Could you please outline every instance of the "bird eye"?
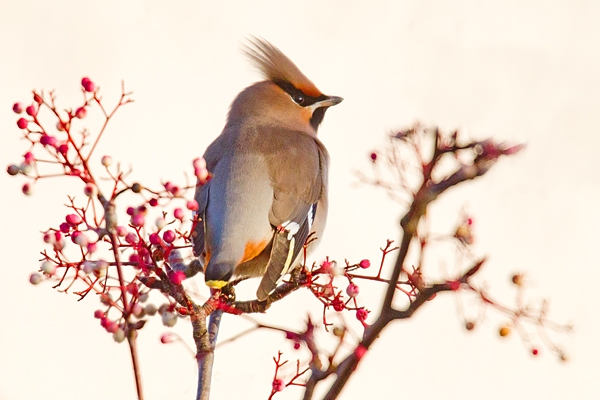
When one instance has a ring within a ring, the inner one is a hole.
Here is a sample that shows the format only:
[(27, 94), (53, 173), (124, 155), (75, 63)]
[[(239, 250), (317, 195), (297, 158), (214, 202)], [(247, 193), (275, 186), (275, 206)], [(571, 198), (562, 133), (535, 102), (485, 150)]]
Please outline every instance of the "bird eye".
[(303, 105), (305, 98), (303, 94), (297, 94), (293, 96), (293, 100), (299, 105)]

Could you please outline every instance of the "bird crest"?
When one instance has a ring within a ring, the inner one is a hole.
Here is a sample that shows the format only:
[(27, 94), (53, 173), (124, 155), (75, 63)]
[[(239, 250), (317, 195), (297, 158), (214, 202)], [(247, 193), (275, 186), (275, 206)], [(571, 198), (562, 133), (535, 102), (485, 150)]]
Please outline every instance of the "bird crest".
[(318, 88), (306, 77), (294, 63), (275, 46), (263, 39), (255, 37), (252, 37), (247, 45), (244, 46), (243, 51), (252, 61), (255, 65), (262, 73), (265, 78), (276, 83), (281, 82), (288, 82), (309, 96), (318, 97), (322, 95)]

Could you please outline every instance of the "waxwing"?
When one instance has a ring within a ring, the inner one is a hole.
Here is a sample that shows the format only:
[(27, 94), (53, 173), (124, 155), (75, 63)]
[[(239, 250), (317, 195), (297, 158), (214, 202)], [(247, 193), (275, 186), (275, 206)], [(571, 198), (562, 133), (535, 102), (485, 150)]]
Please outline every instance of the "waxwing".
[(327, 211), (328, 152), (317, 136), (317, 130), (328, 108), (341, 102), (343, 98), (324, 95), (279, 49), (262, 39), (253, 38), (243, 50), (261, 72), (265, 79), (244, 89), (232, 103), (223, 131), (206, 150), (204, 159), (213, 179), (198, 187), (195, 198), (199, 205), (198, 216), (200, 220), (196, 225), (194, 237), (194, 251), (204, 266), (206, 284), (212, 288), (221, 288), (232, 279), (263, 276), (257, 291), (258, 300), (265, 300), (285, 274), (290, 272), (300, 260), (300, 253), (309, 233), (314, 232), (319, 239), (325, 227)]

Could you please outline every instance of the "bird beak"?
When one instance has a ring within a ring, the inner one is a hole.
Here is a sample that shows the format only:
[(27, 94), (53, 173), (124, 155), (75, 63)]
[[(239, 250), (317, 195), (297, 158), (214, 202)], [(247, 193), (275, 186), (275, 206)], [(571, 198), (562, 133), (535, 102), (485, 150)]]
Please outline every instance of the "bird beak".
[(342, 102), (343, 98), (335, 96), (330, 96), (325, 99), (315, 103), (310, 106), (310, 108), (314, 113), (314, 110), (316, 110), (320, 108), (325, 108), (333, 106), (338, 104)]

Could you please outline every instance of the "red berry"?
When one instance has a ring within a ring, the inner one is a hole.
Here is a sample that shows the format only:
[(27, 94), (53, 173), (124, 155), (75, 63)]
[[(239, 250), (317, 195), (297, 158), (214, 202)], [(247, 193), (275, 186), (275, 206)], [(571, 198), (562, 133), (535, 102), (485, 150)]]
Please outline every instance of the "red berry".
[(35, 160), (35, 158), (33, 154), (34, 153), (28, 152), (23, 155), (25, 163), (32, 164)]
[(14, 103), (13, 108), (12, 108), (15, 113), (19, 114), (23, 112), (23, 107), (22, 103), (18, 102), (16, 103)]
[(131, 216), (133, 216), (135, 212), (135, 208), (130, 206), (126, 209), (126, 213)]
[(168, 243), (172, 243), (176, 238), (176, 233), (171, 230), (165, 230), (167, 231), (163, 232), (163, 240)]
[(367, 350), (362, 344), (359, 344), (355, 350), (354, 353), (359, 361), (362, 357), (366, 354)]
[(35, 102), (39, 104), (43, 103), (43, 100), (41, 96), (36, 93), (35, 92), (33, 97)]
[(169, 278), (173, 284), (180, 285), (186, 278), (185, 273), (182, 271), (175, 271), (171, 274), (170, 274)]
[(332, 269), (333, 264), (334, 263), (327, 258), (326, 259), (326, 260), (321, 263), (323, 264), (320, 265), (322, 272), (326, 273), (330, 273)]
[(27, 114), (31, 116), (35, 116), (37, 114), (37, 110), (36, 106), (32, 105), (28, 106), (25, 110)]
[(82, 223), (82, 219), (79, 215), (75, 214), (68, 214), (65, 219), (67, 224), (68, 224), (71, 226), (76, 226)]
[(460, 288), (461, 283), (458, 281), (451, 281), (447, 283), (451, 290), (454, 291), (458, 291)]
[(158, 233), (155, 232), (150, 234), (149, 239), (150, 243), (154, 245), (160, 245), (161, 241), (160, 236)]
[(274, 380), (272, 383), (272, 387), (274, 392), (278, 392), (282, 391), (285, 387), (285, 383), (280, 379), (274, 379)]
[(68, 153), (68, 145), (67, 143), (63, 143), (57, 147), (57, 151), (62, 154), (65, 155)]
[(344, 310), (345, 306), (344, 302), (338, 297), (337, 297), (333, 299), (332, 303), (331, 303), (335, 311), (342, 312), (340, 311)]
[(369, 268), (371, 264), (369, 260), (368, 259), (364, 259), (360, 261), (359, 266), (364, 269)]
[(26, 129), (28, 125), (28, 121), (24, 118), (20, 118), (17, 122), (17, 126), (21, 129)]
[(96, 310), (94, 313), (94, 318), (99, 319), (101, 319), (105, 317), (105, 315), (103, 311), (101, 310)]
[(370, 155), (371, 160), (374, 162), (376, 161), (378, 156), (376, 152), (372, 152)]
[(148, 203), (151, 207), (155, 207), (158, 206), (158, 199), (154, 198), (150, 199)]
[(83, 87), (86, 92), (93, 92), (95, 89), (95, 85), (89, 78), (85, 77), (84, 77), (81, 82), (82, 87)]
[(532, 348), (532, 354), (535, 356), (537, 356), (539, 353), (538, 349), (534, 348), (533, 350)]
[(40, 139), (40, 143), (45, 146), (49, 146), (53, 147), (56, 146), (57, 142), (57, 141), (56, 137), (50, 135), (44, 134), (43, 134)]
[(356, 310), (356, 317), (359, 321), (363, 322), (367, 319), (368, 315), (368, 311), (366, 309), (362, 308)]
[(22, 186), (22, 192), (26, 195), (28, 196), (33, 194), (34, 190), (33, 184), (27, 183)]

